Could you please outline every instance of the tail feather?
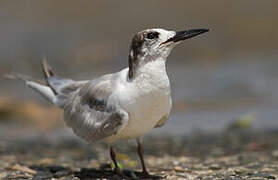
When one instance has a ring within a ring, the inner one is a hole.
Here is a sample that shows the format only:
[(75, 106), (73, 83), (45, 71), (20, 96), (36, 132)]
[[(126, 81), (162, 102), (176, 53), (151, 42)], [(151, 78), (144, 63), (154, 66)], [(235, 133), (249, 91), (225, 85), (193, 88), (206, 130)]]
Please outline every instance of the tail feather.
[(42, 85), (46, 85), (44, 86), (48, 85), (45, 83), (45, 81), (40, 80), (36, 80), (31, 77), (24, 74), (17, 73), (11, 72), (13, 73), (5, 74), (4, 73), (4, 77), (9, 79), (20, 80), (25, 82), (32, 81)]
[(25, 83), (27, 84), (27, 86), (33, 89), (49, 101), (54, 104), (55, 104), (56, 95), (49, 86), (42, 85), (33, 81), (29, 81)]
[(63, 107), (64, 103), (67, 99), (68, 95), (75, 91), (83, 84), (87, 82), (88, 81), (79, 81), (77, 82), (70, 79), (68, 79), (56, 77), (54, 72), (50, 66), (47, 62), (48, 61), (44, 58), (42, 61), (42, 68), (45, 78), (45, 82), (38, 81), (28, 76), (16, 73), (10, 74), (5, 75), (5, 77), (12, 79), (16, 79), (24, 81), (28, 87), (32, 88), (52, 103), (58, 106)]
[(3, 76), (10, 79), (14, 79), (24, 81), (26, 85), (37, 92), (49, 101), (54, 104), (55, 104), (56, 95), (55, 94), (52, 90), (47, 84), (43, 82), (38, 80), (34, 80), (34, 79), (26, 75), (15, 73), (9, 73), (11, 74), (6, 74)]
[(55, 95), (59, 94), (57, 92), (52, 86), (49, 82), (49, 78), (55, 76), (55, 74), (51, 67), (48, 63), (46, 58), (43, 58), (42, 63), (42, 68), (45, 79), (45, 80), (47, 84), (51, 89)]
[(51, 77), (56, 75), (55, 74), (54, 72), (48, 63), (46, 59), (47, 58), (43, 58), (42, 63), (42, 69), (46, 80), (47, 79)]

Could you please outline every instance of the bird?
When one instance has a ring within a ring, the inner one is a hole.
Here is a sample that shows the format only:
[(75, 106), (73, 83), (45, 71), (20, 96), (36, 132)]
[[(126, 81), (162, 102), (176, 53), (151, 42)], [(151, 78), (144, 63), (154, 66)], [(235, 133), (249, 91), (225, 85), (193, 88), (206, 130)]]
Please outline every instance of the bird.
[(23, 80), (27, 86), (36, 91), (53, 104), (64, 110), (64, 119), (67, 126), (71, 128), (76, 135), (90, 143), (101, 141), (106, 142), (109, 146), (109, 153), (116, 171), (120, 171), (116, 158), (116, 154), (113, 148), (114, 143), (120, 140), (134, 139), (137, 143), (137, 152), (140, 159), (142, 170), (142, 174), (146, 176), (150, 175), (145, 165), (143, 154), (142, 140), (144, 135), (155, 128), (162, 127), (167, 121), (172, 107), (172, 103), (170, 83), (166, 70), (166, 60), (173, 48), (177, 45), (186, 40), (209, 31), (209, 29), (192, 29), (180, 31), (175, 31), (158, 28), (153, 29), (147, 29), (136, 33), (132, 39), (128, 55), (128, 67), (118, 72), (107, 74), (91, 80), (76, 81), (72, 79), (57, 76), (45, 58), (42, 61), (42, 68), (44, 76), (44, 81), (38, 81), (28, 76), (15, 73), (7, 75), (10, 78)]

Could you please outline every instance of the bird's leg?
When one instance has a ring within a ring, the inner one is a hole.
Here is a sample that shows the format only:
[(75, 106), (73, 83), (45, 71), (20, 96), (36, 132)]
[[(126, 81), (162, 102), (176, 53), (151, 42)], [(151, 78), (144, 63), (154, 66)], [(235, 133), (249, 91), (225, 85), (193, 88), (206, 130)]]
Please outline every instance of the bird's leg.
[(142, 172), (144, 176), (150, 176), (150, 175), (147, 170), (145, 164), (143, 156), (144, 151), (143, 153), (143, 148), (139, 139), (137, 139), (137, 152), (140, 158), (142, 168)]
[(114, 172), (115, 170), (115, 173), (122, 177), (124, 179), (131, 179), (129, 178), (125, 175), (124, 174), (119, 167), (117, 162), (116, 159), (116, 153), (114, 151), (112, 146), (108, 147), (110, 148), (110, 156), (112, 160), (115, 167)]
[(114, 151), (112, 146), (108, 147), (110, 148), (110, 156), (112, 160), (115, 167), (115, 170), (118, 171), (119, 169), (118, 164), (116, 160), (116, 153)]

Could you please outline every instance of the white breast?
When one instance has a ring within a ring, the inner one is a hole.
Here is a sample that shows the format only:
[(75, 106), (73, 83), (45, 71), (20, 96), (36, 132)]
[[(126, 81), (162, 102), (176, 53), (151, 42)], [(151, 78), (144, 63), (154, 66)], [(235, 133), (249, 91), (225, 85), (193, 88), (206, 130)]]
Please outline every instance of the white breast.
[(119, 100), (120, 105), (129, 113), (129, 120), (127, 126), (120, 132), (116, 135), (110, 137), (108, 141), (113, 141), (119, 139), (134, 138), (139, 137), (145, 134), (151, 130), (158, 122), (161, 118), (170, 113), (171, 107), (170, 85), (168, 77), (166, 73), (165, 65), (165, 61), (159, 61), (155, 62), (151, 62), (144, 67), (134, 81), (124, 84), (117, 88)]

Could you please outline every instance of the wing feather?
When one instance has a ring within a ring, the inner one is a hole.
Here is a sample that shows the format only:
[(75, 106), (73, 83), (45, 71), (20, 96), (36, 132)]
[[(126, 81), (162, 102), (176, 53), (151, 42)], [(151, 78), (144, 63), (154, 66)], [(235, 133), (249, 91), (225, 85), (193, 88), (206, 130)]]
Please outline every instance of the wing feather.
[(71, 127), (76, 134), (82, 138), (90, 142), (94, 142), (105, 138), (115, 134), (119, 132), (127, 123), (128, 119), (128, 113), (123, 110), (117, 103), (111, 103), (110, 98), (113, 92), (113, 79), (116, 74), (109, 74), (111, 75), (106, 75), (94, 80), (87, 83), (75, 94), (70, 99), (66, 104), (64, 108), (65, 110), (65, 118), (67, 125)]

